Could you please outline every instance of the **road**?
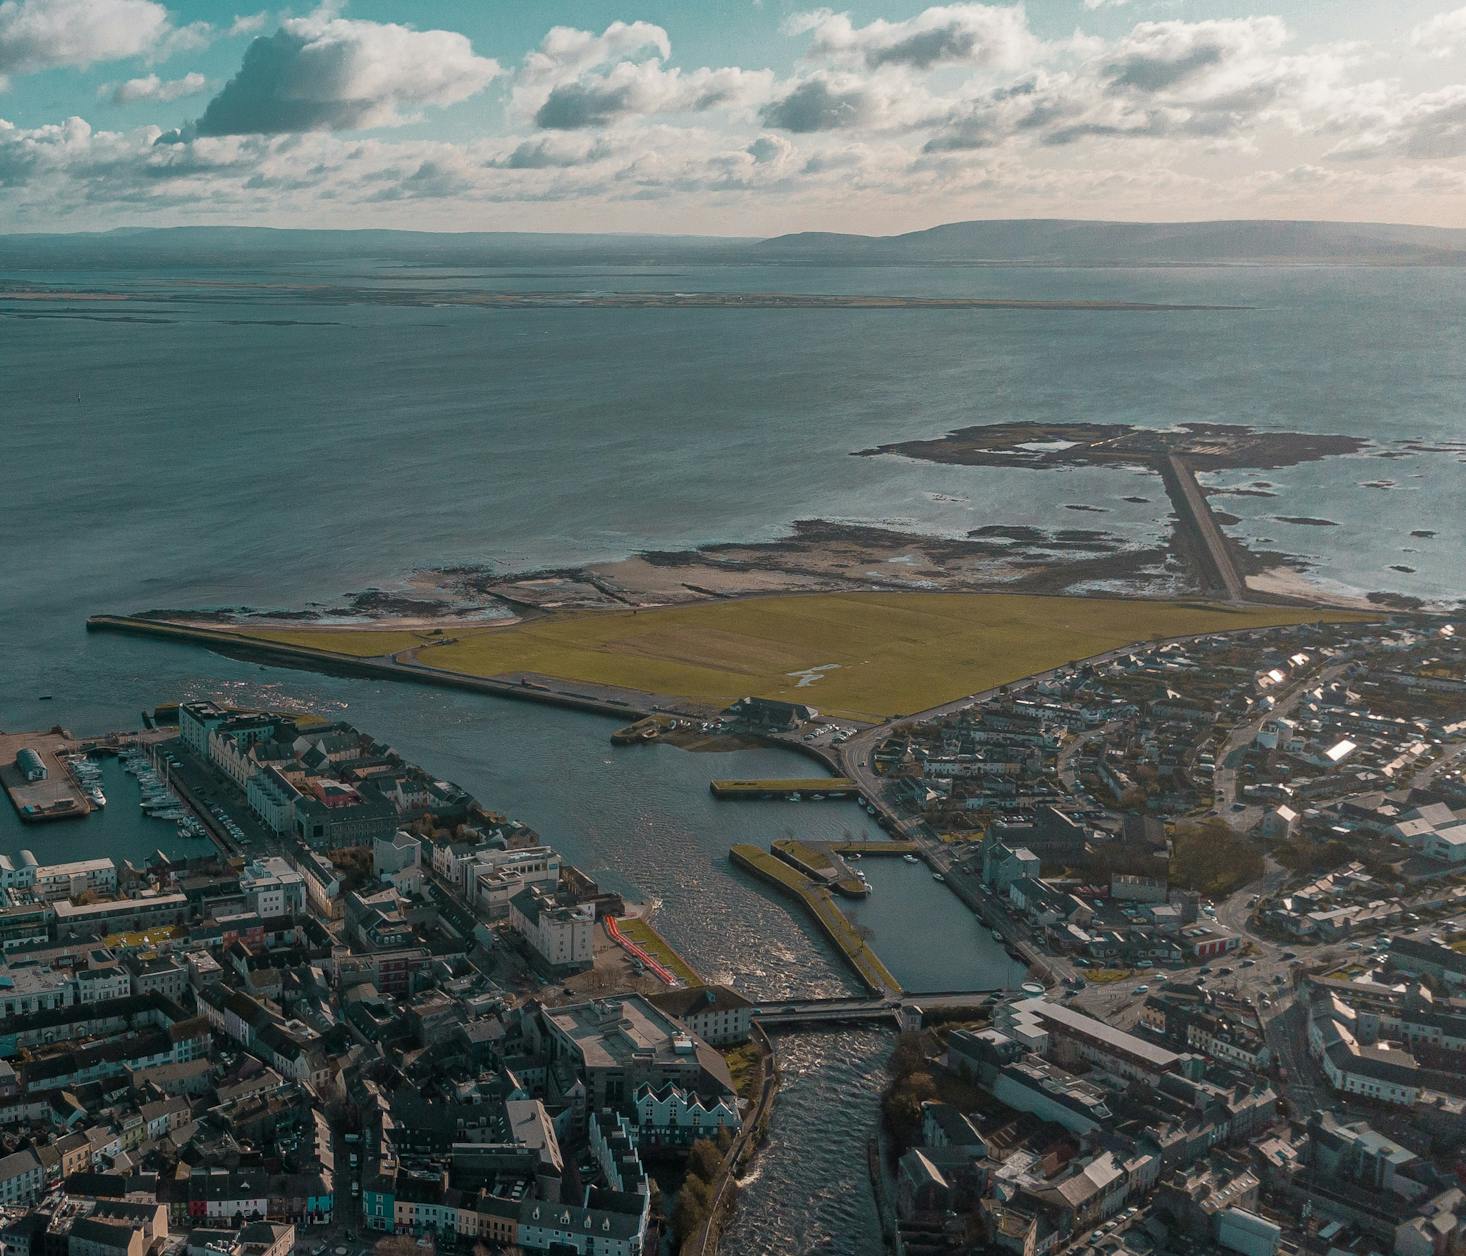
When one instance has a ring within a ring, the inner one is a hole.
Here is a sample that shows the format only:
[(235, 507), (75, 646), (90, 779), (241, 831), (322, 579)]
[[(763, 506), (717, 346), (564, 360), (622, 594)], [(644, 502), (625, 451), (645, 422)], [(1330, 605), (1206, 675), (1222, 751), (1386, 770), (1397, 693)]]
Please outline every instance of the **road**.
[(1161, 467), (1162, 478), (1183, 529), (1200, 542), (1203, 549), (1201, 567), (1210, 587), (1224, 591), (1231, 601), (1244, 601), (1247, 595), (1245, 582), (1237, 568), (1231, 548), (1212, 512), (1190, 466), (1181, 455), (1170, 454)]
[(1236, 726), (1217, 754), (1213, 784), (1216, 802), (1211, 812), (1225, 815), (1233, 826), (1246, 832), (1260, 823), (1267, 808), (1250, 803), (1240, 811), (1233, 811), (1231, 806), (1239, 800), (1239, 793), (1236, 769), (1230, 765), (1233, 757), (1252, 744), (1264, 723), (1271, 719), (1284, 718), (1294, 710), (1306, 691), (1317, 686), (1329, 684), (1346, 670), (1347, 664), (1340, 663), (1307, 673), (1292, 682), (1275, 697), (1273, 707)]
[(1466, 755), (1466, 740), (1449, 742), (1443, 747), (1440, 755), (1412, 776), (1409, 782), (1409, 787), (1423, 789), (1428, 787), (1437, 775), (1458, 765)]

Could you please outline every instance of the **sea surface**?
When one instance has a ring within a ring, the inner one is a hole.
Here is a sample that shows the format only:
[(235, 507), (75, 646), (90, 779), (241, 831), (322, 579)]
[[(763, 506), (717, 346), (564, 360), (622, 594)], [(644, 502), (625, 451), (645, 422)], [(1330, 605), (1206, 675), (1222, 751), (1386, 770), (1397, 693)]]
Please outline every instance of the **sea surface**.
[[(349, 591), (398, 587), (416, 569), (463, 563), (509, 571), (622, 557), (638, 549), (779, 537), (795, 519), (828, 518), (957, 535), (986, 524), (1074, 527), (1064, 503), (1101, 507), (1082, 522), (1148, 545), (1167, 534), (1169, 506), (1155, 477), (1112, 468), (1029, 474), (850, 456), (853, 451), (984, 422), (1088, 420), (1163, 426), (1197, 420), (1362, 435), (1380, 442), (1462, 440), (1466, 294), (1458, 271), (1302, 268), (1117, 269), (713, 267), (403, 272), (367, 258), (349, 267), (0, 273), (0, 287), (131, 292), (128, 302), (0, 300), (0, 728), (130, 729), (156, 702), (202, 696), (340, 714), (535, 828), (593, 876), (654, 906), (656, 922), (704, 973), (765, 997), (853, 990), (851, 980), (811, 928), (726, 862), (731, 842), (859, 834), (868, 820), (852, 803), (715, 803), (706, 787), (714, 776), (808, 773), (808, 762), (780, 751), (695, 756), (664, 746), (612, 749), (604, 719), (469, 694), (261, 667), (184, 645), (83, 632), (88, 613), (162, 607), (335, 605)], [(1280, 497), (1219, 497), (1241, 539), (1307, 557), (1318, 578), (1343, 591), (1388, 590), (1448, 603), (1466, 596), (1460, 452), (1334, 459), (1281, 470), (1212, 477), (1226, 487), (1266, 481)], [(786, 1036), (780, 1043), (789, 1084), (768, 1145), (743, 1193), (731, 1251), (877, 1253), (864, 1154), (889, 1035), (865, 1032)], [(484, 309), (336, 299), (350, 287), (873, 293), (1146, 301), (1249, 307), (1150, 313), (1091, 310)], [(915, 989), (987, 988), (1008, 978), (1006, 956), (924, 869), (867, 860), (876, 895), (852, 911), (897, 974)], [(108, 781), (109, 809), (89, 821), (25, 830), (0, 807), (0, 850), (30, 846), (41, 859), (186, 848), (139, 814), (128, 780)], [(1327, 519), (1334, 526), (1279, 523), (1281, 516)], [(279, 285), (312, 285), (308, 302)]]

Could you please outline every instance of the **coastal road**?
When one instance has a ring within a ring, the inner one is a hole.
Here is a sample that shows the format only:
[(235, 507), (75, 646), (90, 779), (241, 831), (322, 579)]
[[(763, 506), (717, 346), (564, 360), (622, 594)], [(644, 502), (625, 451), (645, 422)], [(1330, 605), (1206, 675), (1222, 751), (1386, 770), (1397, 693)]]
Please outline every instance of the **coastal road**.
[(1210, 587), (1224, 591), (1231, 601), (1245, 601), (1248, 593), (1245, 582), (1237, 568), (1231, 547), (1216, 520), (1190, 466), (1181, 455), (1170, 454), (1161, 467), (1162, 477), (1183, 529), (1199, 542), (1203, 549), (1202, 560), (1203, 576)]

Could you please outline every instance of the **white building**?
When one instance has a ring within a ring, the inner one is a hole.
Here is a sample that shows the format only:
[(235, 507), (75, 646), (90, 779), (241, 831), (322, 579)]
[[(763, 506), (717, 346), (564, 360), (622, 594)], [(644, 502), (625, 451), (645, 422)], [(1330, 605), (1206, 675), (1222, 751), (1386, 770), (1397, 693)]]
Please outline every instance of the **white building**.
[(59, 864), (38, 866), (33, 869), (33, 890), (40, 897), (50, 901), (73, 898), (87, 892), (106, 897), (115, 894), (118, 883), (117, 867), (110, 858), (101, 858)]
[(662, 1010), (680, 1020), (707, 1042), (716, 1046), (735, 1045), (747, 1042), (751, 1034), (753, 1004), (734, 991), (720, 984), (671, 990), (652, 996), (652, 1002)]
[(301, 798), (300, 792), (277, 767), (265, 767), (249, 778), (245, 791), (247, 804), (256, 816), (275, 833), (281, 834), (293, 829), (297, 801)]
[(30, 850), (21, 850), (16, 857), (0, 856), (0, 889), (31, 890), (39, 897), (49, 901), (75, 897), (87, 891), (103, 896), (115, 894), (119, 877), (115, 863), (107, 858), (83, 860), (40, 866)]
[(464, 893), (477, 908), (494, 920), (510, 914), (510, 900), (522, 890), (533, 886), (552, 891), (558, 886), (562, 861), (560, 854), (551, 847), (542, 845), (509, 850), (485, 849), (475, 853), (463, 866)]
[(240, 887), (251, 909), (263, 918), (295, 915), (305, 910), (306, 896), (304, 879), (289, 862), (277, 855), (248, 863), (240, 877)]
[(721, 1130), (738, 1131), (741, 1121), (730, 1099), (705, 1099), (669, 1082), (657, 1089), (648, 1083), (636, 1090), (634, 1104), (640, 1133), (655, 1142), (689, 1143), (702, 1138), (715, 1137)]
[(541, 964), (552, 972), (573, 972), (592, 967), (595, 914), (594, 904), (558, 905), (552, 895), (538, 886), (530, 886), (514, 896), (510, 903), (509, 920), (510, 926), (522, 935)]
[(401, 894), (419, 894), (423, 883), (422, 854), (423, 841), (400, 829), (389, 839), (376, 838), (373, 845), (373, 869), (379, 880), (396, 888)]

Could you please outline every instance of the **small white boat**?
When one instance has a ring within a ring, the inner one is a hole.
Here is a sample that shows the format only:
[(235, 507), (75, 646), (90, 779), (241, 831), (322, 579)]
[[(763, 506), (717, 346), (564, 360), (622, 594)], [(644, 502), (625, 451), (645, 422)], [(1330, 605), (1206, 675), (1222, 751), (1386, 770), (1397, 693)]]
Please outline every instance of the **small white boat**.
[(88, 799), (94, 807), (103, 808), (107, 805), (107, 800), (103, 791), (99, 788), (88, 789)]
[(932, 873), (932, 879), (937, 882), (944, 882), (945, 879), (942, 873)]
[(908, 853), (902, 856), (904, 862), (911, 864), (915, 864), (919, 862), (918, 858), (914, 854)]
[(788, 800), (792, 802), (798, 802), (802, 800), (802, 795), (797, 791), (790, 794)]

